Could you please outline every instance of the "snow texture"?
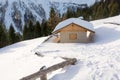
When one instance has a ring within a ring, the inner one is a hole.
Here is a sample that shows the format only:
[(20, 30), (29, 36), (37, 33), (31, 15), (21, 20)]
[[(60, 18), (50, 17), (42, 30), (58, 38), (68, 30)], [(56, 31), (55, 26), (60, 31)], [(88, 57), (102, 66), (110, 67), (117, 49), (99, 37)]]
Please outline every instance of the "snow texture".
[[(120, 22), (117, 21), (120, 19), (120, 16), (115, 16), (117, 17), (112, 17), (107, 19), (103, 19), (90, 22), (94, 25), (96, 33), (95, 34), (95, 42), (93, 43), (83, 44), (85, 43), (53, 43), (48, 41), (48, 42), (43, 43), (43, 41), (47, 39), (48, 37), (39, 38), (31, 40), (23, 41), (0, 49), (0, 79), (3, 80), (18, 80), (21, 78), (31, 74), (38, 71), (41, 67), (45, 65), (47, 67), (48, 67), (61, 62), (64, 60), (59, 57), (66, 57), (73, 58), (77, 58), (78, 61), (77, 61), (76, 65), (66, 67), (62, 69), (60, 69), (54, 72), (52, 72), (47, 75), (49, 80), (120, 80), (120, 26), (115, 24), (111, 24), (107, 23), (107, 24), (104, 22), (115, 22), (120, 23)], [(43, 57), (39, 57), (33, 53), (38, 52), (43, 55), (45, 56)]]

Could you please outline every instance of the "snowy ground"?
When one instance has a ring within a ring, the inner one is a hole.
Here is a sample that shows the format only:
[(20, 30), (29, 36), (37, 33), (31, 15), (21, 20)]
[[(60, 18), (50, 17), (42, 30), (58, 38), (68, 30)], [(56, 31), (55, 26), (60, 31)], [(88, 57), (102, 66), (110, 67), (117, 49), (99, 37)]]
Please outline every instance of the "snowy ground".
[[(70, 66), (65, 68), (49, 74), (48, 77), (51, 80), (120, 80), (120, 25), (110, 24), (105, 24), (103, 23), (110, 22), (119, 23), (120, 16), (116, 16), (116, 17), (105, 19), (94, 21), (92, 21), (92, 22), (95, 27), (96, 34), (95, 38), (95, 42), (93, 43), (84, 44), (80, 43), (54, 43), (48, 42), (41, 44), (47, 37), (40, 38), (32, 40), (25, 41), (14, 44), (4, 48), (0, 49), (0, 79), (3, 80), (19, 80), (19, 79), (35, 72), (39, 70), (42, 66), (46, 65), (47, 67), (60, 62), (64, 60), (60, 58), (61, 56), (64, 57), (76, 58), (79, 60), (78, 61), (75, 66)], [(39, 57), (33, 53), (35, 52), (40, 52), (45, 57)]]

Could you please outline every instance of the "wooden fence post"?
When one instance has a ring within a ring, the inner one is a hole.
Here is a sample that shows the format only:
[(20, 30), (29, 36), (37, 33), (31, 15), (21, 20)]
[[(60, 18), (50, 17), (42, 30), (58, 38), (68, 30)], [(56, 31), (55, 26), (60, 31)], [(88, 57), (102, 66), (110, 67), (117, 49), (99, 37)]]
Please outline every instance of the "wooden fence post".
[(40, 80), (47, 80), (47, 74), (42, 75), (40, 76)]
[(77, 61), (77, 59), (75, 58), (70, 59), (66, 58), (67, 60), (52, 66), (45, 69), (39, 70), (39, 71), (28, 76), (21, 79), (19, 80), (34, 80), (38, 78), (41, 78), (41, 80), (47, 80), (47, 74), (51, 72), (64, 67), (70, 65), (75, 65), (75, 64)]

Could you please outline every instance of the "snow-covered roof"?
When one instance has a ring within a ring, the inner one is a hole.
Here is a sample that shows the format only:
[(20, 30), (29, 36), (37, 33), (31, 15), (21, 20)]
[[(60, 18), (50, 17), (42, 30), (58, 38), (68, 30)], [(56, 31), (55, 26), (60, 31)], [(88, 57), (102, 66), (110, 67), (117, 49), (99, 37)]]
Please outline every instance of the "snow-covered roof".
[(94, 29), (92, 23), (88, 22), (89, 21), (82, 20), (79, 18), (70, 18), (68, 19), (63, 21), (58, 24), (53, 31), (54, 32), (72, 23), (74, 23), (78, 25), (82, 26), (82, 27), (94, 32), (96, 31)]

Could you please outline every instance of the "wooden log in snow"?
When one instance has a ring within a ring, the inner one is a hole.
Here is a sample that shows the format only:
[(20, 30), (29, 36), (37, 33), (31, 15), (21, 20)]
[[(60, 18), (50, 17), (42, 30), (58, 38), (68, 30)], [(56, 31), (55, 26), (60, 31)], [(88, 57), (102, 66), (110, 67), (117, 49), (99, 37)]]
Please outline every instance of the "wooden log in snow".
[[(46, 75), (51, 72), (64, 67), (70, 65), (74, 65), (77, 61), (77, 59), (75, 58), (71, 59), (70, 59), (66, 61), (64, 61), (60, 63), (47, 68), (48, 69), (43, 69), (39, 71), (28, 76), (21, 79), (19, 80), (34, 80), (38, 78), (41, 78), (41, 77), (45, 78)], [(44, 79), (45, 80), (47, 80), (47, 76), (46, 79)], [(42, 80), (43, 80), (43, 79), (41, 79)]]
[(120, 25), (119, 23), (111, 22), (104, 22), (104, 24), (109, 24)]

